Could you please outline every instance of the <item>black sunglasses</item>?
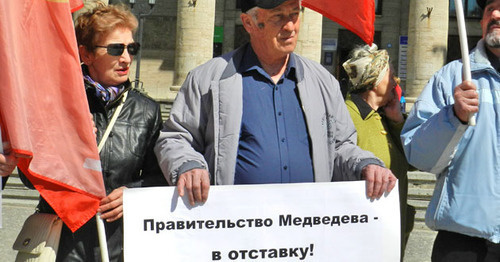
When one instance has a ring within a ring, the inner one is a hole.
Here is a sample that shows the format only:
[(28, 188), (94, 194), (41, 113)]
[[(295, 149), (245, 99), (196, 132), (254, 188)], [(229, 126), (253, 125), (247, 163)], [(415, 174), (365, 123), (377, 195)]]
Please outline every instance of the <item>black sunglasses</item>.
[(101, 48), (105, 48), (107, 49), (107, 53), (112, 56), (120, 56), (123, 54), (125, 47), (126, 47), (129, 54), (131, 55), (135, 55), (139, 52), (140, 46), (140, 44), (136, 42), (127, 45), (119, 43), (116, 43), (110, 44), (106, 46), (97, 46), (95, 47)]

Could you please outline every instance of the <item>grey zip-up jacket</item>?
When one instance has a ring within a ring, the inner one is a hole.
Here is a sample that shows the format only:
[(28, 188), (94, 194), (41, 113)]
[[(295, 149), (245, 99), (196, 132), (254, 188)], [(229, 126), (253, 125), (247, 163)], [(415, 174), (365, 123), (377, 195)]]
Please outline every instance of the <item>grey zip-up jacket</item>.
[[(170, 117), (165, 123), (155, 147), (155, 151), (161, 168), (167, 180), (171, 185), (175, 185), (179, 175), (194, 168), (204, 168), (209, 170), (212, 185), (230, 185), (234, 183), (234, 177), (240, 133), (242, 113), (242, 75), (237, 71), (248, 44), (238, 49), (213, 59), (191, 71), (188, 75), (176, 98), (171, 111)], [(361, 180), (361, 168), (369, 164), (384, 166), (382, 162), (371, 153), (356, 146), (356, 131), (345, 105), (337, 80), (319, 64), (292, 53), (296, 60), (296, 72), (298, 92), (305, 118), (310, 140), (315, 182), (346, 181)]]

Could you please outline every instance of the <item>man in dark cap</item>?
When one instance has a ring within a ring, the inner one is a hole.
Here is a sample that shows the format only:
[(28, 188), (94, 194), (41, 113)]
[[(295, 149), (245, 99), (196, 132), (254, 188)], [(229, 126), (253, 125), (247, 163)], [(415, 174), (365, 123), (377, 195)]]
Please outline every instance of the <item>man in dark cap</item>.
[[(483, 10), (481, 22), (482, 38), (470, 55), (472, 81), (462, 81), (462, 60), (451, 62), (438, 71), (425, 87), (410, 113), (401, 135), (409, 163), (419, 169), (437, 174), (437, 179), (435, 191), (426, 213), (426, 224), (431, 228), (438, 231), (432, 253), (432, 261), (500, 261), (500, 123), (500, 77), (499, 70), (500, 48), (500, 0), (477, 0), (478, 4)], [(467, 126), (468, 114), (476, 113), (476, 126)]]
[(244, 27), (250, 36), (250, 43), (220, 57), (215, 58), (191, 71), (178, 94), (173, 106), (170, 117), (166, 122), (155, 148), (162, 169), (170, 184), (177, 185), (181, 196), (186, 191), (192, 204), (205, 201), (208, 196), (209, 185), (323, 182), (366, 179), (367, 183), (367, 197), (377, 198), (394, 187), (396, 178), (372, 153), (362, 150), (356, 146), (356, 132), (345, 106), (337, 80), (319, 64), (293, 53), (296, 45), (299, 31), (301, 6), (299, 0), (246, 0), (241, 3), (242, 12), (241, 19)]

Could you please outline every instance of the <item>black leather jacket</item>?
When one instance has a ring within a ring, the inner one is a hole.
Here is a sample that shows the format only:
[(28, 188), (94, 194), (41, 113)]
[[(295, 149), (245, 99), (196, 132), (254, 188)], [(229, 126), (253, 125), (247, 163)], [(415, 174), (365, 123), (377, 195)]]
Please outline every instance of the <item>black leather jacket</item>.
[[(103, 148), (100, 153), (101, 163), (106, 193), (108, 194), (115, 189), (122, 186), (131, 187), (135, 187), (159, 185), (166, 185), (165, 179), (159, 167), (153, 148), (158, 137), (162, 122), (159, 104), (150, 98), (131, 88), (131, 84), (127, 81), (125, 90), (129, 90), (127, 99), (113, 128)], [(94, 120), (97, 130), (97, 141), (100, 141), (125, 91), (116, 99), (105, 106), (103, 102), (95, 95), (95, 88), (90, 86), (86, 85), (86, 89), (90, 110), (93, 115)]]
[[(158, 137), (162, 123), (159, 104), (147, 96), (131, 88), (131, 84), (128, 80), (125, 84), (128, 96), (116, 122), (100, 154), (103, 175), (106, 194), (111, 193), (114, 189), (124, 186), (131, 188), (135, 187), (168, 185), (159, 167), (153, 148)], [(57, 261), (101, 261), (95, 219), (93, 218), (73, 234), (65, 225), (62, 230), (59, 248), (57, 257)], [(97, 142), (101, 140), (106, 128), (114, 113), (124, 92), (112, 102), (106, 105), (98, 98), (94, 86), (85, 85), (89, 107), (94, 119), (97, 130)], [(123, 261), (123, 221), (120, 219), (114, 222), (105, 223), (110, 261)], [(55, 213), (45, 200), (41, 198), (38, 208), (39, 212), (46, 213)], [(30, 182), (20, 173), (23, 182), (29, 187), (33, 188)]]

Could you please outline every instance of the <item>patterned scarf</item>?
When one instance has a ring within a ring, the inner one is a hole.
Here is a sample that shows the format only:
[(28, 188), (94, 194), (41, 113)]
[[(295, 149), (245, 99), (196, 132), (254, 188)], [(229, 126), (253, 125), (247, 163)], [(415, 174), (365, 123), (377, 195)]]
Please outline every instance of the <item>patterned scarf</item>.
[(389, 56), (386, 50), (378, 50), (377, 46), (374, 43), (371, 47), (367, 45), (363, 47), (357, 48), (352, 52), (350, 59), (343, 63), (343, 66), (349, 76), (351, 85), (351, 92), (360, 93), (371, 89), (379, 84), (385, 75), (385, 74), (389, 68)]
[(125, 89), (124, 85), (121, 85), (117, 87), (113, 86), (111, 86), (107, 88), (105, 88), (100, 84), (96, 82), (88, 75), (84, 75), (84, 79), (85, 83), (92, 85), (96, 90), (96, 95), (97, 97), (103, 99), (101, 100), (107, 104), (111, 101), (112, 101)]

